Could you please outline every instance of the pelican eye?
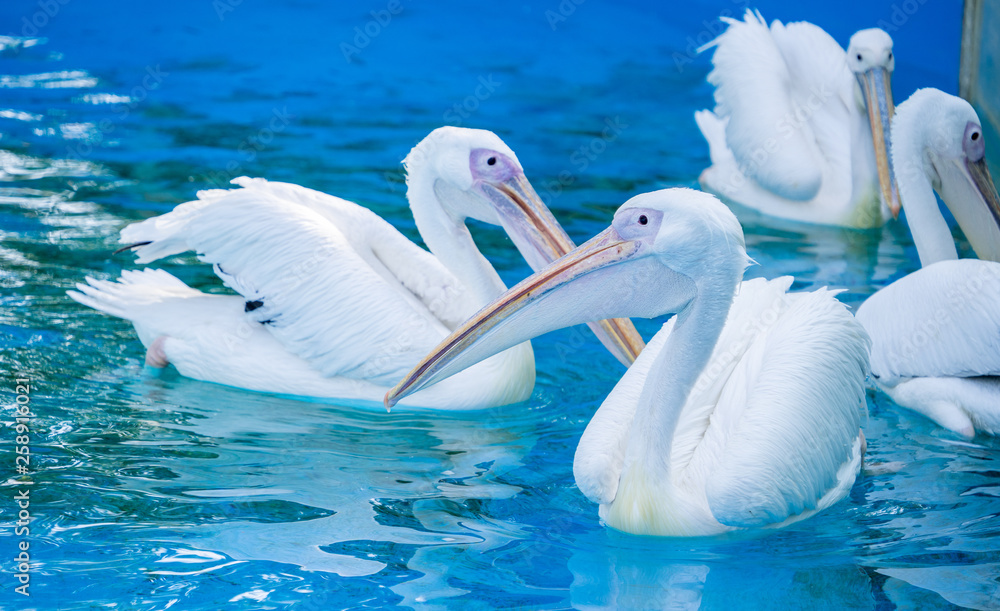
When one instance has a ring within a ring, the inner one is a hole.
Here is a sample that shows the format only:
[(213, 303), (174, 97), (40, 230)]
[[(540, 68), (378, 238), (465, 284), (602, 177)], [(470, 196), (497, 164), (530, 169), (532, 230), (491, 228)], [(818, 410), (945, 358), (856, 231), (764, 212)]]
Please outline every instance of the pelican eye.
[(487, 163), (488, 165), (492, 166), (496, 164), (496, 160), (497, 161), (495, 156), (488, 158)]
[(862, 53), (861, 55), (860, 53), (856, 55), (858, 61), (862, 61)]
[(965, 134), (963, 134), (962, 147), (970, 162), (976, 163), (983, 159), (985, 152), (985, 136), (982, 131), (982, 127), (977, 123), (971, 121), (966, 124)]
[(646, 215), (640, 215), (638, 219), (639, 224), (641, 225), (645, 225), (648, 223), (648, 219)]

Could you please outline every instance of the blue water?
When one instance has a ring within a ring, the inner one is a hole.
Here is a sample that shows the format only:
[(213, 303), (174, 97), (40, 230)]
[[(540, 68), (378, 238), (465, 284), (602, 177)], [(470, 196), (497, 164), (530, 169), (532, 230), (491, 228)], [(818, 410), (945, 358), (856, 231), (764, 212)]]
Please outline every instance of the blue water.
[[(716, 16), (742, 11), (744, 2), (575, 2), (488, 3), (377, 1), (341, 6), (315, 1), (209, 0), (146, 4), (75, 0), (3, 1), (0, 13), (0, 65), (0, 365), (4, 423), (12, 425), (16, 377), (32, 382), (30, 535), (16, 535), (15, 430), (2, 429), (0, 501), (0, 607), (15, 609), (247, 609), (430, 608), (915, 609), (1000, 607), (1000, 442), (985, 436), (966, 443), (879, 395), (869, 396), (868, 467), (847, 499), (817, 517), (780, 531), (692, 540), (636, 538), (606, 530), (572, 480), (572, 455), (585, 424), (624, 370), (585, 331), (565, 330), (535, 340), (539, 384), (527, 403), (467, 415), (378, 410), (273, 397), (143, 371), (141, 347), (128, 324), (83, 308), (63, 294), (86, 274), (110, 279), (135, 266), (128, 256), (111, 257), (119, 228), (192, 198), (196, 191), (244, 174), (294, 182), (363, 202), (415, 239), (398, 161), (430, 130), (445, 123), (492, 128), (516, 150), (532, 182), (574, 238), (581, 241), (606, 226), (615, 207), (636, 193), (666, 186), (694, 186), (709, 157), (691, 114), (711, 104), (707, 58), (689, 53), (717, 32)], [(851, 306), (918, 265), (905, 225), (865, 232), (817, 228), (744, 216), (753, 275), (795, 274), (798, 289), (837, 285)], [(819, 22), (843, 44), (854, 30), (882, 23), (895, 29), (897, 103), (919, 86), (957, 88), (961, 3), (957, 0), (854, 1), (807, 6), (774, 0), (757, 4), (766, 17)], [(529, 273), (501, 231), (477, 225), (473, 234), (508, 283)], [(218, 287), (210, 271), (186, 256), (163, 266), (197, 287)], [(14, 557), (21, 540), (31, 545), (30, 599), (15, 593)], [(599, 138), (609, 120), (621, 128), (612, 142)], [(658, 323), (637, 321), (647, 338)]]

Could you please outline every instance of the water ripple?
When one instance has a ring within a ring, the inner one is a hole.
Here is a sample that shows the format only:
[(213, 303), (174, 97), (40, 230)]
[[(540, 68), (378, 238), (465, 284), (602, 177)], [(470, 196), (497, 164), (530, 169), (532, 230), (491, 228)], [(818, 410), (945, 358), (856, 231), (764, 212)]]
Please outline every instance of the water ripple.
[(0, 88), (10, 89), (29, 88), (42, 88), (46, 89), (69, 88), (79, 89), (96, 87), (98, 83), (98, 79), (81, 70), (67, 70), (63, 71), (21, 75), (0, 75)]

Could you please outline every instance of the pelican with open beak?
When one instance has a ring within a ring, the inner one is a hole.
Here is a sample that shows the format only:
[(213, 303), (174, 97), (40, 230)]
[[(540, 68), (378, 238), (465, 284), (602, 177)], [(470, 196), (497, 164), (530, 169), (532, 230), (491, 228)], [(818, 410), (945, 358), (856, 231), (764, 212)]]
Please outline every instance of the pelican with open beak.
[(867, 334), (830, 290), (789, 294), (790, 279), (740, 281), (748, 261), (742, 230), (734, 215), (716, 197), (688, 189), (668, 189), (634, 197), (619, 209), (610, 228), (505, 293), (456, 330), (384, 397), (387, 407), (419, 389), (438, 382), (527, 339), (558, 328), (605, 317), (675, 315), (653, 339), (598, 410), (583, 435), (575, 456), (574, 473), (579, 490), (599, 505), (601, 518), (611, 527), (634, 534), (676, 536), (713, 534), (735, 529), (780, 526), (809, 516), (844, 498), (854, 481), (864, 452), (859, 408), (863, 408), (869, 344)]
[[(1000, 199), (985, 161), (985, 137), (979, 117), (968, 102), (935, 89), (920, 89), (899, 107), (892, 129), (892, 154), (900, 195), (922, 268), (879, 290), (862, 304), (857, 315), (872, 337), (872, 376), (875, 384), (901, 406), (915, 410), (958, 434), (971, 438), (977, 432), (1000, 434), (1000, 311)], [(936, 189), (980, 259), (959, 259), (953, 235), (934, 194)]]
[[(416, 246), (375, 213), (354, 203), (299, 186), (243, 177), (233, 181), (242, 189), (200, 191), (198, 200), (177, 206), (173, 211), (124, 228), (120, 237), (143, 263), (191, 250), (213, 265), (217, 275), (239, 295), (205, 294), (161, 270), (124, 272), (119, 283), (89, 278), (68, 294), (86, 305), (132, 321), (146, 349), (146, 363), (156, 368), (172, 364), (185, 376), (254, 390), (317, 397), (379, 401), (386, 389), (454, 328), (506, 289), (498, 274), (476, 247), (465, 223), (469, 217), (503, 227), (530, 264), (539, 267), (573, 249), (573, 244), (532, 189), (513, 151), (490, 131), (445, 127), (433, 131), (406, 156), (408, 197), (416, 225), (430, 252)], [(443, 409), (481, 408), (524, 400), (531, 394), (535, 376), (533, 352), (529, 343), (513, 347), (440, 389), (412, 398), (410, 404)], [(592, 327), (604, 343), (627, 367), (643, 348), (642, 340), (629, 321), (608, 321)]]
[(889, 217), (898, 215), (899, 203), (887, 149), (887, 134), (894, 107), (890, 83), (894, 62), (891, 37), (881, 29), (863, 29), (852, 36), (846, 52), (829, 34), (811, 22), (766, 23), (760, 13), (748, 10), (743, 20), (723, 18), (729, 28), (703, 49), (714, 47), (713, 68), (707, 79), (715, 88), (715, 109), (696, 112), (695, 118), (710, 148), (711, 166), (700, 175), (701, 186), (727, 200), (771, 216), (812, 223), (864, 228), (881, 226)]

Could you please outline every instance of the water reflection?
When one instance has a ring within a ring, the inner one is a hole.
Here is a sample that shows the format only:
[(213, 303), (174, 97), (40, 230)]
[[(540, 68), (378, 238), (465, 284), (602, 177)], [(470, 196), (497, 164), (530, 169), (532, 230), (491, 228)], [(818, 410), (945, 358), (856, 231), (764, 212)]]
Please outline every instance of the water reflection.
[(880, 229), (862, 230), (806, 225), (762, 216), (757, 213), (736, 208), (745, 233), (748, 252), (758, 264), (748, 270), (746, 277), (790, 275), (797, 278), (792, 290), (811, 290), (824, 286), (847, 291), (840, 298), (850, 305), (856, 306), (875, 290), (883, 278), (899, 273), (909, 265), (905, 251), (906, 240), (895, 240), (895, 234), (906, 229), (897, 220)]
[(567, 565), (573, 574), (573, 582), (570, 590), (573, 607), (584, 610), (627, 609), (670, 609), (680, 611), (700, 610), (710, 568), (704, 564), (669, 563), (665, 564), (649, 562), (648, 555), (614, 554), (607, 552), (576, 553)]
[[(127, 487), (158, 498), (158, 503), (181, 503), (189, 509), (157, 525), (156, 537), (214, 553), (230, 560), (277, 562), (348, 577), (371, 575), (402, 562), (415, 577), (393, 588), (412, 602), (463, 593), (447, 585), (448, 568), (458, 556), (474, 556), (526, 536), (522, 527), (489, 519), (475, 511), (481, 503), (517, 496), (521, 487), (504, 482), (504, 475), (517, 467), (536, 440), (530, 409), (502, 408), (467, 414), (397, 410), (389, 414), (376, 405), (339, 405), (290, 399), (242, 391), (167, 375), (165, 379), (143, 379), (126, 385), (136, 416), (147, 424), (148, 433), (128, 443), (143, 450), (116, 473)], [(187, 559), (160, 558), (155, 570), (189, 574), (193, 569)], [(170, 430), (184, 432), (183, 441), (160, 442)]]
[[(835, 564), (806, 561), (798, 568), (769, 554), (762, 558), (749, 550), (743, 550), (744, 557), (757, 559), (752, 562), (740, 562), (731, 550), (712, 561), (700, 562), (683, 559), (683, 554), (672, 554), (664, 549), (672, 546), (669, 541), (656, 545), (632, 545), (574, 554), (569, 563), (574, 578), (570, 590), (574, 609), (659, 609), (668, 610), (725, 609), (877, 609), (876, 598), (870, 578), (867, 573), (850, 563)], [(722, 549), (718, 542), (704, 542), (702, 547)]]
[[(897, 609), (915, 609), (924, 606), (940, 606), (943, 599), (949, 603), (968, 609), (989, 610), (1000, 608), (1000, 562), (975, 565), (941, 566), (914, 568), (881, 568), (877, 572), (891, 578), (884, 586), (888, 598), (895, 604)], [(914, 593), (906, 584), (927, 591)], [(941, 597), (935, 597), (931, 592)]]

